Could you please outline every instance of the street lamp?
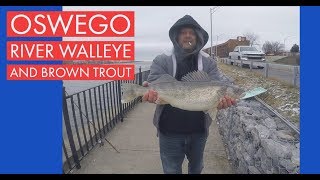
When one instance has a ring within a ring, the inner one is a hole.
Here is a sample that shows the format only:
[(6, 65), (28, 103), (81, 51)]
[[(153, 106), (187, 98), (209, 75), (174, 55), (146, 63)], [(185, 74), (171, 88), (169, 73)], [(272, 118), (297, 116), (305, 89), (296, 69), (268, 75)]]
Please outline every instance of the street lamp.
[(292, 36), (288, 36), (284, 38), (284, 51), (286, 51), (286, 48), (285, 43), (288, 38)]
[(286, 51), (286, 45), (285, 44), (287, 39), (289, 38), (296, 37), (294, 36), (288, 35), (290, 36), (288, 36), (284, 38), (284, 51)]
[(212, 54), (213, 39), (212, 30), (212, 16), (214, 12), (216, 12), (219, 7), (220, 6), (216, 6), (218, 7), (210, 8), (210, 17), (211, 31), (211, 41), (210, 52), (210, 56), (213, 57)]

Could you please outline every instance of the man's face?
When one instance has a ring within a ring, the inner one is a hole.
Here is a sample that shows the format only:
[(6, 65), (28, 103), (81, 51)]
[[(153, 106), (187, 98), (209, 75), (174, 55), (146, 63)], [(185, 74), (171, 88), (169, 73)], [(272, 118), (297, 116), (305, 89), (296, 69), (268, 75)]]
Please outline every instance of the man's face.
[(191, 28), (189, 28), (185, 27), (187, 28), (182, 28), (178, 36), (178, 42), (181, 47), (186, 50), (188, 50), (190, 51), (194, 49), (196, 45), (196, 35), (195, 31)]

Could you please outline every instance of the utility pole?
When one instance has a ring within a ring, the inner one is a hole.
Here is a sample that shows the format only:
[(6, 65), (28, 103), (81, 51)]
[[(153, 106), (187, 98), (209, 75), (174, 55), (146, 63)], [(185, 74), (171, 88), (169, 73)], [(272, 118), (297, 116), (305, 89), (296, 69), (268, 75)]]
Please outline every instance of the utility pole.
[(216, 13), (216, 11), (219, 7), (220, 6), (216, 6), (218, 7), (210, 8), (210, 17), (211, 31), (211, 41), (210, 52), (210, 56), (213, 57), (212, 54), (213, 50), (212, 52), (213, 41), (212, 26), (212, 18), (213, 20), (212, 16), (215, 11)]
[(288, 36), (284, 38), (284, 50), (286, 53), (286, 48), (285, 43), (288, 38), (292, 36)]
[(210, 53), (211, 58), (212, 56), (212, 8), (210, 8), (210, 16), (211, 30), (211, 40)]

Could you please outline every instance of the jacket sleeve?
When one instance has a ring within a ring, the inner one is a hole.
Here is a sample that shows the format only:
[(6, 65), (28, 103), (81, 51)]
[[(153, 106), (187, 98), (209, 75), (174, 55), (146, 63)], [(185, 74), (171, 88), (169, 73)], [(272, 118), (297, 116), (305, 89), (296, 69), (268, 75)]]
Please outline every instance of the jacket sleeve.
[(209, 68), (208, 73), (209, 77), (213, 80), (220, 80), (218, 81), (222, 80), (222, 75), (217, 66), (217, 63), (213, 60), (210, 59), (208, 62), (209, 62)]
[(217, 66), (217, 65), (216, 61), (215, 61), (211, 59), (209, 59), (209, 68), (208, 73), (209, 77), (213, 80), (223, 81), (227, 83), (228, 84), (232, 84), (234, 80), (231, 78), (226, 76), (222, 73), (220, 71)]
[(165, 61), (163, 57), (163, 55), (158, 55), (153, 61), (153, 62), (150, 68), (150, 73), (147, 79), (148, 82), (150, 83), (154, 81), (160, 77), (164, 74), (168, 74), (168, 69), (165, 63)]

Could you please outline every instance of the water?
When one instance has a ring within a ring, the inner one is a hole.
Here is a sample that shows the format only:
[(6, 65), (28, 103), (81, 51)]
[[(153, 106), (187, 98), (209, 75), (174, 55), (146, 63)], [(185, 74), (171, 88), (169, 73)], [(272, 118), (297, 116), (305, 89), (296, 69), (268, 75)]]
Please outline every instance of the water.
[[(106, 80), (104, 81), (98, 80), (64, 80), (63, 83), (64, 87), (65, 86), (67, 93), (71, 95), (72, 94), (88, 89), (92, 87), (94, 87), (110, 81)], [(134, 62), (135, 66), (135, 73), (138, 73), (139, 71), (139, 67), (141, 67), (141, 71), (145, 71), (150, 69), (150, 65), (152, 64), (152, 61), (136, 61)]]

